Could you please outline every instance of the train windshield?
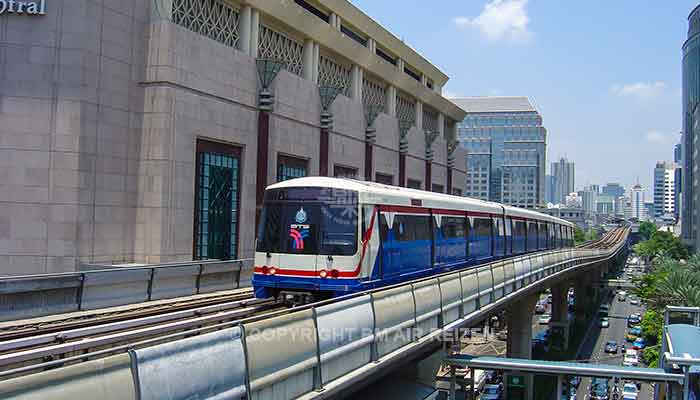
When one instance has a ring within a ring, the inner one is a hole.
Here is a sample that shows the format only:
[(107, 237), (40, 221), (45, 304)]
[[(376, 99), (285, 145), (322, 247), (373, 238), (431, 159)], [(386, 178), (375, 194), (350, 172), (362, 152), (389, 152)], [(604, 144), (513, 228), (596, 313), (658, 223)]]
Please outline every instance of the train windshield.
[(357, 192), (343, 189), (312, 187), (275, 189), (266, 191), (258, 232), (257, 251), (275, 253), (337, 255), (354, 255), (357, 249), (358, 209)]

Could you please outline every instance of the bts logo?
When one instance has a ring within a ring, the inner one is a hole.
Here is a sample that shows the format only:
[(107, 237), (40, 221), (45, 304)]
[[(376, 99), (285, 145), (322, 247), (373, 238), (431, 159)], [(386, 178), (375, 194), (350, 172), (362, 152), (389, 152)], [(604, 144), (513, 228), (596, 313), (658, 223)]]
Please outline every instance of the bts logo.
[(293, 248), (296, 250), (304, 250), (304, 239), (308, 238), (310, 234), (310, 230), (308, 225), (295, 225), (290, 226), (289, 236), (293, 241)]

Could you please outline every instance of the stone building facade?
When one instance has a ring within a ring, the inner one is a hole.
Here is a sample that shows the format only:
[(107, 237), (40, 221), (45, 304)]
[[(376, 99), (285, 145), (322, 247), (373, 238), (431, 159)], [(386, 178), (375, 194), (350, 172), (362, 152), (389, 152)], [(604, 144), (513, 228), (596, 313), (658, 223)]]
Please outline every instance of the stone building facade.
[(466, 171), (453, 160), (465, 158), (456, 144), (455, 125), (466, 113), (440, 95), (448, 76), (345, 0), (305, 1), (277, 0), (117, 0), (45, 0), (45, 15), (0, 14), (0, 274), (11, 275), (73, 271), (83, 263), (157, 263), (223, 255), (229, 259), (253, 256), (256, 212), (262, 187), (276, 181), (302, 175), (332, 175), (376, 180), (397, 185), (411, 183), (428, 189), (462, 193)]

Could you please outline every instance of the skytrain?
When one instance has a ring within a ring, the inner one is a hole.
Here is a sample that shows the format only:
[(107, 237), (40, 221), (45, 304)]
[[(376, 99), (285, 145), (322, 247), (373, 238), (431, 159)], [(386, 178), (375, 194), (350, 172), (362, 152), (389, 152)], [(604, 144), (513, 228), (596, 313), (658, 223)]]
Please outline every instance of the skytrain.
[(252, 283), (257, 298), (276, 298), (292, 304), (303, 304), (463, 269), (495, 260), (541, 250), (573, 247), (574, 225), (564, 220), (532, 211), (474, 199), (355, 180), (323, 177), (305, 177), (273, 184), (266, 189), (258, 230)]

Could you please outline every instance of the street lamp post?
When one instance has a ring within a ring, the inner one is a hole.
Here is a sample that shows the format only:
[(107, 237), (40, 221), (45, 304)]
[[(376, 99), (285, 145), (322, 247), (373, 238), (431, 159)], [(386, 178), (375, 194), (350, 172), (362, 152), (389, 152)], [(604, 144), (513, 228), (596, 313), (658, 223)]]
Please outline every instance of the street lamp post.
[(277, 60), (269, 59), (256, 59), (256, 66), (259, 83), (259, 95), (258, 104), (259, 108), (258, 121), (257, 158), (256, 193), (256, 227), (259, 221), (265, 189), (267, 185), (268, 169), (268, 160), (270, 113), (273, 109), (274, 97), (270, 90), (270, 86), (273, 81), (279, 72), (285, 65), (285, 63)]

